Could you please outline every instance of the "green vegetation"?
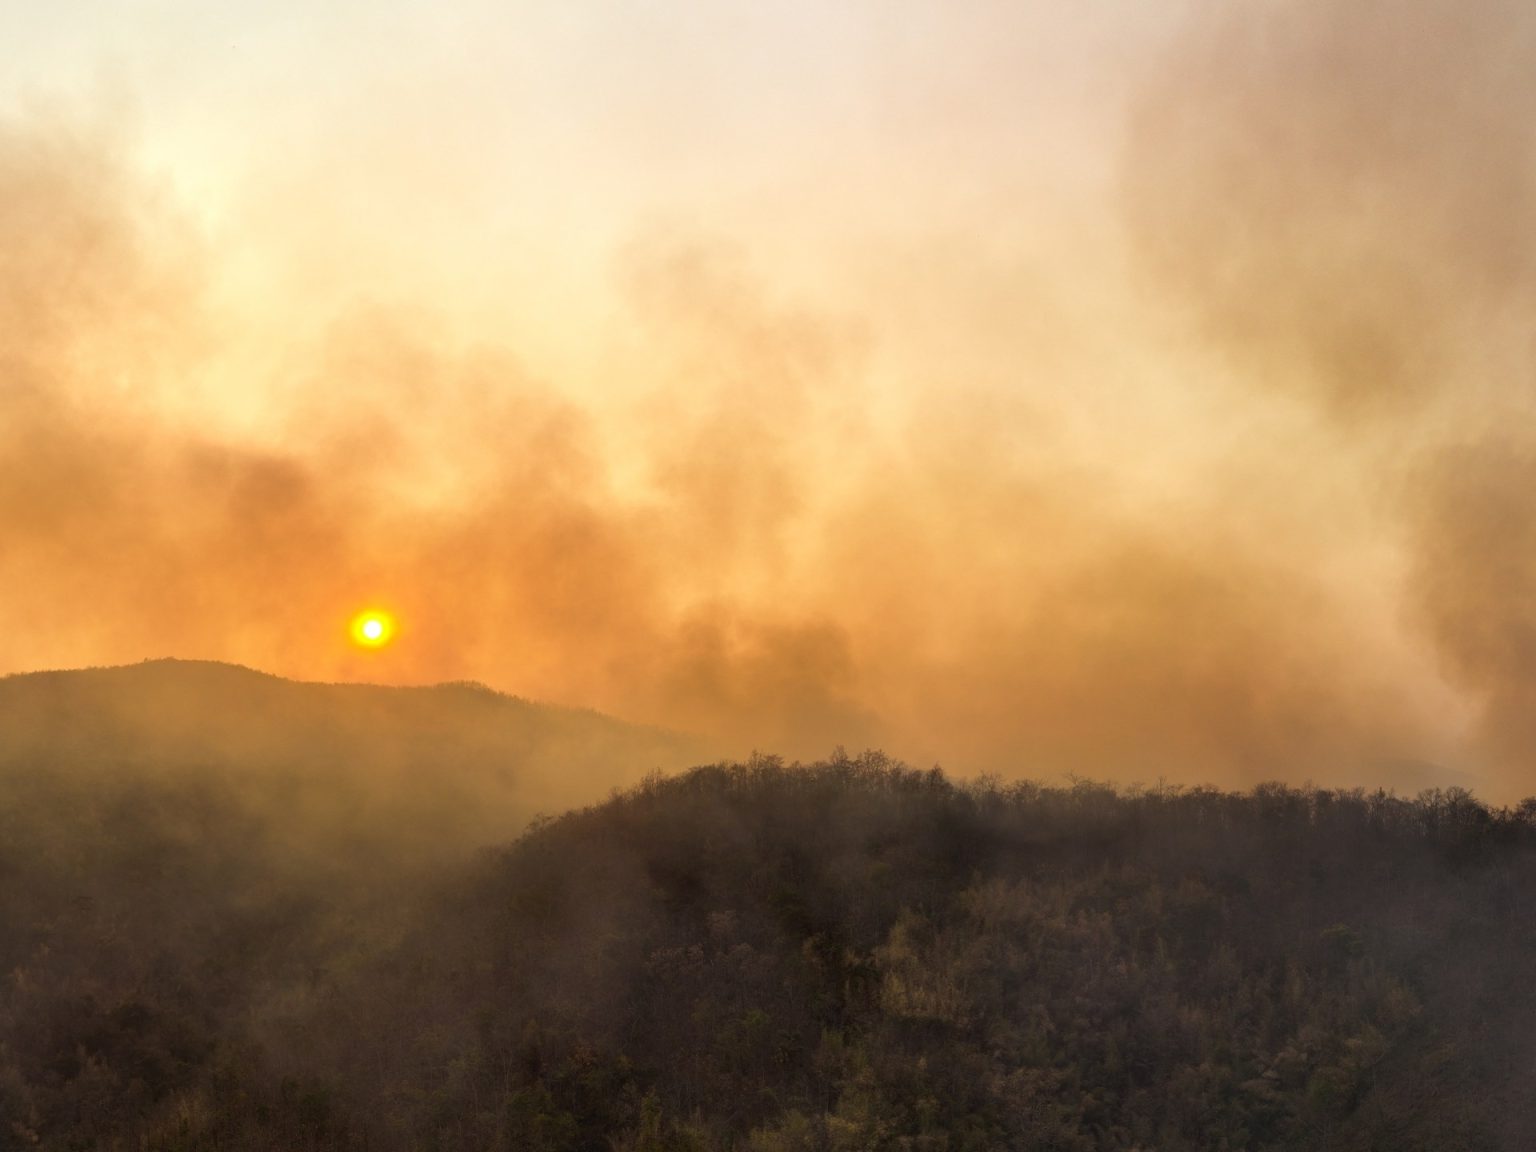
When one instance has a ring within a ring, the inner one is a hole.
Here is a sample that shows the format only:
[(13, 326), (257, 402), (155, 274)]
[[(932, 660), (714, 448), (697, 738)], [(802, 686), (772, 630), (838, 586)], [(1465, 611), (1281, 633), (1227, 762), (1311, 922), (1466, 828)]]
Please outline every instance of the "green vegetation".
[(781, 1152), (1156, 1149), (1522, 1150), (1536, 1144), (1536, 804), (1493, 811), (1457, 790), (1414, 798), (1264, 786), (1251, 793), (954, 783), (871, 756), (790, 768), (768, 759), (651, 779), (603, 804), (539, 823), (508, 846), (394, 868), (320, 867), (324, 849), (295, 845), (227, 776), (4, 770), (0, 786), (0, 1149), (480, 1149)]

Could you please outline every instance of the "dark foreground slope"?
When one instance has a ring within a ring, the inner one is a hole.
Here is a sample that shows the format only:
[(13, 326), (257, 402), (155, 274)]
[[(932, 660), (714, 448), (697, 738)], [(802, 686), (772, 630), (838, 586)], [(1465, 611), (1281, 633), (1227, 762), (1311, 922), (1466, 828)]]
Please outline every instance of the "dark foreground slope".
[(4, 956), (0, 956), (0, 1147), (285, 1148), (908, 1150), (1017, 1149), (1525, 1149), (1536, 1145), (1536, 823), (1531, 810), (1491, 812), (1460, 792), (1399, 799), (1265, 787), (1249, 795), (959, 786), (872, 757), (789, 770), (770, 762), (698, 770), (541, 825), (506, 848), (402, 889), (387, 909), (347, 905), (344, 892), (269, 883), (274, 861), (241, 829), (238, 808), (206, 804), (156, 813), (96, 813), (89, 833), (114, 846), (111, 855), (27, 854), (0, 840)]

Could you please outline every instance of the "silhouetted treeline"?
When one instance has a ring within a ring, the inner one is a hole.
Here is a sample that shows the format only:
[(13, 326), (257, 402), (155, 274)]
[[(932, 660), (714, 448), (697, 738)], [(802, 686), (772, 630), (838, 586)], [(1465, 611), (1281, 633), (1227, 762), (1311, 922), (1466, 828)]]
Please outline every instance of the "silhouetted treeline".
[(294, 870), (234, 794), (182, 780), (77, 794), (36, 776), (0, 806), (0, 1148), (693, 1150), (965, 1152), (996, 1149), (1530, 1149), (1536, 1140), (1536, 804), (1491, 810), (1460, 790), (1396, 796), (1264, 786), (1252, 792), (953, 782), (870, 755), (795, 768), (767, 759), (651, 780), (605, 804), (548, 821), (470, 863), (368, 884)]

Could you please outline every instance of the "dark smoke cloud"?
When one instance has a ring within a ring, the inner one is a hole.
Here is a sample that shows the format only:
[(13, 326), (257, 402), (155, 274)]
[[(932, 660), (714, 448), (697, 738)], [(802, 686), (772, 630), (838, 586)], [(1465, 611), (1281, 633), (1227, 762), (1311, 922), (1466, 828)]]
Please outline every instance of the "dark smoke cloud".
[(1204, 5), (1137, 116), (1126, 172), (1126, 203), (1146, 265), (1226, 357), (1235, 380), (1310, 404), (1333, 427), (1328, 452), (1356, 470), (1362, 488), (1380, 488), (1381, 533), (1397, 535), (1407, 552), (1405, 614), (1433, 644), (1447, 676), (1484, 702), (1483, 742), (1510, 787), (1525, 787), (1536, 660), (1529, 636), (1536, 561), (1528, 544), (1533, 515), (1530, 383), (1536, 366), (1536, 141), (1529, 129), (1536, 112), (1536, 9), (1507, 0), (1334, 3)]
[(1491, 436), (1476, 443), (1442, 449), (1428, 460), (1410, 508), (1410, 539), (1413, 549), (1413, 609), (1453, 678), (1476, 689), (1485, 703), (1483, 735), (1494, 762), (1526, 779), (1536, 739), (1536, 436), (1519, 438)]

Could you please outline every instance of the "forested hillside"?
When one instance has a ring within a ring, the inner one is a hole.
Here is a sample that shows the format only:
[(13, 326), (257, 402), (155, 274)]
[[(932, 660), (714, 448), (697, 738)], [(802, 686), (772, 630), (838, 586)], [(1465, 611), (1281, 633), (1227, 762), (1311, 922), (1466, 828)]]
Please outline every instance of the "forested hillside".
[(957, 783), (869, 756), (791, 768), (767, 759), (653, 779), (605, 803), (541, 823), (509, 845), (383, 884), (361, 885), (292, 861), (282, 837), (243, 810), (240, 793), (181, 776), (78, 792), (43, 774), (8, 788), (0, 816), (0, 1148), (704, 1150), (1261, 1149), (1530, 1149), (1536, 1138), (1536, 805), (1492, 811), (1457, 790), (1405, 798), (1264, 786), (1252, 793)]

